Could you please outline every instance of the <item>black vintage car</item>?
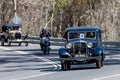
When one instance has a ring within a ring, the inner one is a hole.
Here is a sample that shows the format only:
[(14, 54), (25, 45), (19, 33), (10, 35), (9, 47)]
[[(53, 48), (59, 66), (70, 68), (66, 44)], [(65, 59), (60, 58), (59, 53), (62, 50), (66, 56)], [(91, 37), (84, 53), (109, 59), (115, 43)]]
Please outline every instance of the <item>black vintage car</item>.
[(22, 34), (22, 30), (21, 29), (22, 25), (20, 24), (6, 24), (2, 25), (2, 27), (0, 35), (1, 45), (4, 46), (6, 42), (10, 47), (11, 43), (18, 43), (19, 45), (20, 47), (21, 45), (21, 43), (25, 43), (26, 46), (28, 46), (28, 40), (26, 40), (27, 38), (26, 34), (24, 37)]
[(64, 35), (65, 41), (65, 45), (64, 47), (59, 49), (59, 55), (61, 63), (61, 69), (64, 70), (68, 70), (72, 67), (70, 66), (76, 64), (80, 64), (85, 63), (83, 64), (92, 63), (96, 63), (96, 67), (99, 68), (101, 68), (103, 66), (104, 56), (104, 52), (102, 44), (101, 33), (101, 31), (99, 27), (88, 27), (82, 26), (84, 27), (71, 27), (66, 29), (65, 36)]

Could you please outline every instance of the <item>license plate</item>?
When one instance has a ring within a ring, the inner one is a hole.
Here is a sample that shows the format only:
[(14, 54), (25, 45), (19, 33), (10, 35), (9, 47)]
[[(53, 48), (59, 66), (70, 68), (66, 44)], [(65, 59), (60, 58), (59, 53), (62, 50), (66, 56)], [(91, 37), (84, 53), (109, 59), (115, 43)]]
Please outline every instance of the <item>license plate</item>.
[(85, 54), (80, 54), (75, 56), (78, 58), (81, 57), (85, 57)]
[(23, 40), (17, 39), (18, 43), (19, 42)]

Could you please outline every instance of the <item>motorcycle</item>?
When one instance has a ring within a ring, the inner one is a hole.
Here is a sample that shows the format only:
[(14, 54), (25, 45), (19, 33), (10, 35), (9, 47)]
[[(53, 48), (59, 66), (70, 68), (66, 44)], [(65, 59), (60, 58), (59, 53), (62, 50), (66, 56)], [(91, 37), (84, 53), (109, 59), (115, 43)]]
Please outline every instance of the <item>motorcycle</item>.
[(45, 53), (43, 54), (49, 54), (50, 50), (50, 45), (49, 38), (45, 37), (43, 37), (40, 41), (41, 50)]

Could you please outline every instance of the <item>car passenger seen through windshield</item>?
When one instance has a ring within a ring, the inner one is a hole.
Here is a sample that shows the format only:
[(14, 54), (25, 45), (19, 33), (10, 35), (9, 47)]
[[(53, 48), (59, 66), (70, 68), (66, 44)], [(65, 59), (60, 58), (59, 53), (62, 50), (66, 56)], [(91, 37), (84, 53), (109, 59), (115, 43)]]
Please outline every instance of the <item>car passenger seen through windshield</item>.
[(80, 39), (96, 39), (95, 32), (80, 32), (78, 31), (74, 32), (72, 31), (68, 33), (69, 38), (68, 36), (69, 40)]

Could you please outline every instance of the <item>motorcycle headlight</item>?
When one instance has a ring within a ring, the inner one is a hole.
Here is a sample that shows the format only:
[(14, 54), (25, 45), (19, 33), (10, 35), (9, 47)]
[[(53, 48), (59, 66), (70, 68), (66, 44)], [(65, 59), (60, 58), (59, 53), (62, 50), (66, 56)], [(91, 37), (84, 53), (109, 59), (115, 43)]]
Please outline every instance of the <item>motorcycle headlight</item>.
[(67, 43), (66, 46), (67, 50), (68, 49), (72, 48), (72, 43)]
[(93, 46), (93, 45), (90, 41), (88, 44), (87, 42), (87, 47), (90, 48), (94, 47)]

